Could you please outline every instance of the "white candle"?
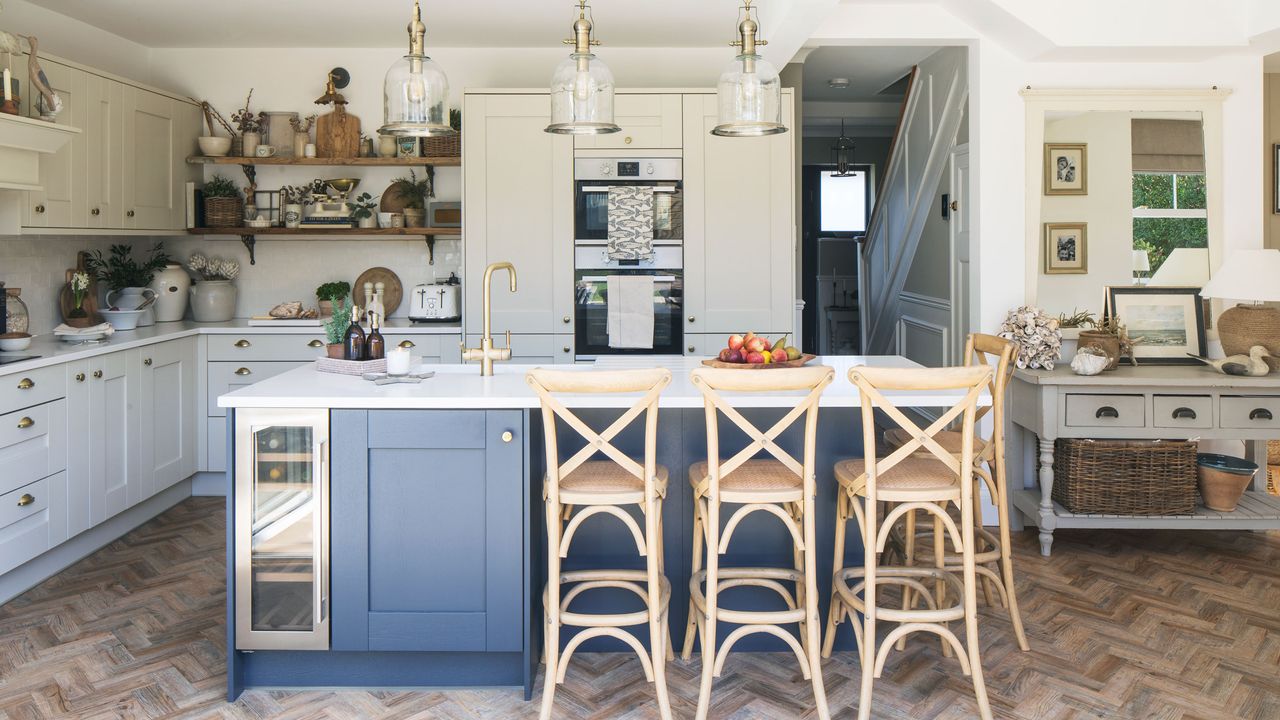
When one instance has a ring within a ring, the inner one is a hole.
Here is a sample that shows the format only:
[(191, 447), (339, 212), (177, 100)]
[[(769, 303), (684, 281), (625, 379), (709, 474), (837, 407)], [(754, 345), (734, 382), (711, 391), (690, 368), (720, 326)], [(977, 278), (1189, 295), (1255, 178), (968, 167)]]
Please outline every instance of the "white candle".
[(410, 370), (411, 360), (410, 350), (407, 348), (401, 348), (398, 347), (390, 349), (387, 353), (387, 371), (389, 375), (396, 376), (402, 376), (408, 374)]
[(8, 101), (12, 100), (11, 75), (9, 68), (5, 68), (3, 71), (3, 86), (4, 100)]

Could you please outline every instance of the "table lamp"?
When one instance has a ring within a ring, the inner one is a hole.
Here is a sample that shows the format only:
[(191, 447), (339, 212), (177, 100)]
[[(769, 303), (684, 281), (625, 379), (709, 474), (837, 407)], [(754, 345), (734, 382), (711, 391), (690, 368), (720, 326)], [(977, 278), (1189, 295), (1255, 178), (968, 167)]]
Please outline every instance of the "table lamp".
[(1148, 251), (1144, 250), (1133, 250), (1132, 257), (1134, 280), (1134, 285), (1144, 285), (1145, 273), (1150, 272), (1150, 263)]
[[(1225, 355), (1247, 354), (1253, 345), (1263, 345), (1275, 356), (1280, 356), (1280, 310), (1262, 305), (1265, 302), (1280, 302), (1280, 250), (1255, 250), (1235, 250), (1212, 276), (1200, 292), (1203, 297), (1227, 300), (1248, 301), (1225, 310), (1218, 320), (1219, 335)], [(1280, 358), (1267, 358), (1273, 370), (1280, 369)]]

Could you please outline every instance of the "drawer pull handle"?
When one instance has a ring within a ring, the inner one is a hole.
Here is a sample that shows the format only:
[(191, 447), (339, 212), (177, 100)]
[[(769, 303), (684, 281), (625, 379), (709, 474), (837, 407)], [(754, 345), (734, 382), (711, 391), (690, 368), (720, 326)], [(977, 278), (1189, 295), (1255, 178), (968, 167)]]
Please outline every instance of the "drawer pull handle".
[(416, 344), (409, 340), (405, 340), (400, 342), (398, 346), (403, 349), (410, 349), (416, 347)]
[(1257, 408), (1250, 412), (1249, 419), (1252, 420), (1259, 420), (1270, 421), (1274, 419), (1273, 413), (1269, 410), (1265, 408)]
[(324, 343), (317, 339), (312, 339), (307, 345), (312, 348), (318, 348), (324, 345)]
[(144, 365), (149, 367), (153, 364), (153, 360), (150, 358), (146, 358), (143, 362)]
[(234, 374), (240, 376), (246, 376), (251, 374), (251, 370), (245, 367), (241, 367), (234, 371)]
[(99, 379), (103, 377), (103, 372), (102, 370), (98, 370), (93, 372), (93, 376), (95, 379)]
[(35, 387), (35, 383), (29, 378), (24, 378), (19, 381), (17, 388), (20, 390), (26, 390), (31, 389)]
[(242, 339), (233, 344), (238, 348), (246, 348), (251, 346), (251, 343), (247, 339)]
[(1095, 416), (1097, 419), (1108, 418), (1118, 418), (1119, 416), (1117, 409), (1111, 406), (1103, 406), (1096, 411)]
[(505, 443), (509, 443), (513, 440), (514, 436), (511, 431), (504, 431), (501, 436), (502, 441)]
[(18, 429), (26, 429), (34, 426), (35, 422), (31, 417), (23, 417), (18, 421), (17, 425)]
[(1172, 411), (1172, 419), (1188, 419), (1193, 420), (1197, 419), (1197, 414), (1193, 409), (1186, 407), (1179, 407)]
[(77, 373), (75, 376), (75, 380), (78, 382), (84, 382), (86, 378), (85, 374), (83, 373)]
[(18, 507), (23, 507), (34, 503), (35, 499), (33, 495), (24, 493), (17, 502)]

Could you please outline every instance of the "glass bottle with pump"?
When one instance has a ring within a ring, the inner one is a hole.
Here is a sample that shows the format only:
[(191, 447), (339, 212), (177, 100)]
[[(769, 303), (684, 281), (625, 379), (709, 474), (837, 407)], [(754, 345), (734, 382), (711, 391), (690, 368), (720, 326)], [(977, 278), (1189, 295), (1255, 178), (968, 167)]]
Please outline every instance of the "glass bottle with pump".
[(354, 306), (352, 310), (351, 323), (346, 332), (344, 343), (344, 358), (348, 360), (357, 361), (366, 359), (366, 337), (363, 329), (360, 324), (361, 315), (359, 306)]

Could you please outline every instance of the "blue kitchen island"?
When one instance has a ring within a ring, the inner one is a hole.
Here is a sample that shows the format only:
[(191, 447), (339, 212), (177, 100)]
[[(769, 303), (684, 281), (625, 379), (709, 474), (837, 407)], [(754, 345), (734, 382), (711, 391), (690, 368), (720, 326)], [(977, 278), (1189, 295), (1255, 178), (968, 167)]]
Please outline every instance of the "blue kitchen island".
[[(328, 686), (375, 687), (520, 686), (530, 698), (542, 647), (540, 598), (546, 569), (541, 487), (546, 465), (538, 400), (524, 381), (525, 366), (500, 366), (493, 377), (481, 377), (474, 366), (442, 365), (423, 383), (378, 386), (360, 379), (301, 368), (222, 396), (218, 405), (228, 408), (229, 485), (228, 492), (228, 698), (235, 699), (245, 688)], [(695, 359), (667, 361), (674, 379), (660, 401), (658, 461), (670, 468), (672, 480), (663, 509), (668, 578), (674, 591), (670, 622), (677, 648), (685, 629), (692, 546), (692, 496), (686, 468), (706, 457), (703, 399), (687, 379)], [(858, 398), (845, 373), (853, 364), (912, 366), (904, 357), (820, 357), (818, 361), (836, 368), (837, 381), (823, 396), (818, 439), (818, 543), (830, 548), (834, 535), (835, 459), (862, 453)], [(565, 568), (644, 567), (623, 524), (593, 517), (576, 537)], [(761, 513), (745, 519), (729, 556), (733, 564), (790, 564), (791, 538), (781, 524)], [(633, 399), (568, 396), (563, 400), (594, 427), (607, 427)], [(781, 393), (729, 398), (754, 422), (766, 427), (798, 399)], [(580, 610), (637, 608), (631, 593), (602, 590), (574, 601)], [(903, 406), (936, 407), (955, 401), (948, 393), (897, 393), (891, 397)], [(644, 427), (637, 423), (617, 438), (619, 448), (640, 457)], [(772, 606), (778, 597), (743, 587), (741, 602)], [(740, 649), (786, 649), (776, 638), (756, 637)], [(785, 449), (798, 454), (802, 440), (796, 427), (778, 440)], [(583, 645), (586, 650), (623, 650), (618, 641), (603, 637)], [(720, 439), (726, 453), (741, 447), (746, 437), (733, 431)], [(577, 451), (570, 433), (559, 431), (563, 454)], [(855, 563), (862, 549), (854, 532), (846, 548)], [(852, 647), (852, 632), (843, 624), (837, 647)], [(655, 364), (651, 360), (608, 361), (607, 367)], [(830, 574), (830, 553), (823, 551), (820, 578)], [(824, 613), (830, 580), (819, 583)]]

